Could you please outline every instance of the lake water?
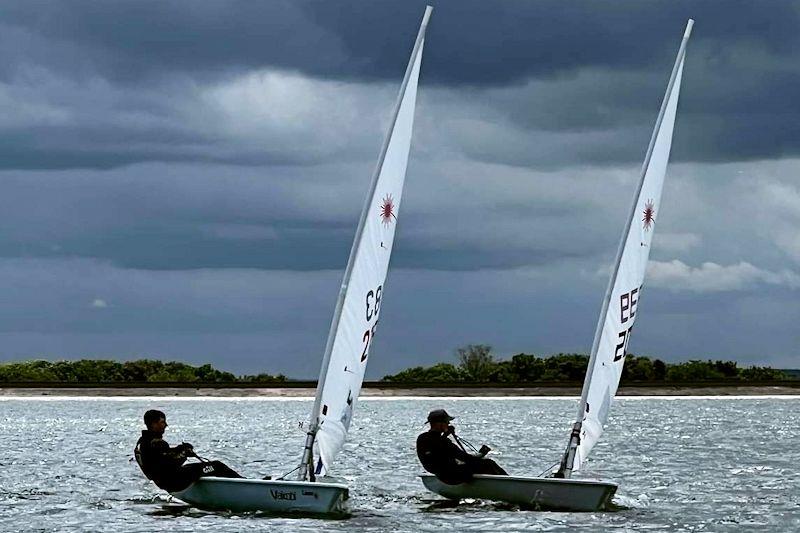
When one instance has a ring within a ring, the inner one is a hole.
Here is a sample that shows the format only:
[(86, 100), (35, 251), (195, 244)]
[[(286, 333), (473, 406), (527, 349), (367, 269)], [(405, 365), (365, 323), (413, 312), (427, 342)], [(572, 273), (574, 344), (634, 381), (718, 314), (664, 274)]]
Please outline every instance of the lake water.
[(359, 402), (348, 445), (334, 471), (350, 482), (352, 517), (338, 521), (208, 513), (179, 506), (144, 478), (130, 457), (140, 431), (142, 413), (151, 407), (166, 411), (170, 425), (165, 437), (173, 446), (184, 440), (193, 443), (198, 454), (222, 460), (248, 477), (282, 473), (296, 466), (304, 436), (298, 424), (310, 410), (311, 400), (158, 398), (120, 399), (98, 398), (0, 400), (0, 531), (129, 531), (133, 532), (348, 531), (571, 531), (577, 526), (589, 531), (800, 531), (800, 451), (800, 398), (623, 398), (616, 401), (607, 431), (594, 451), (586, 476), (603, 478), (620, 484), (614, 502), (625, 509), (601, 513), (552, 513), (525, 511), (484, 502), (467, 503), (443, 510), (422, 486), (413, 444), (428, 411), (442, 406), (457, 417), (458, 433), (478, 445), (486, 442), (497, 452), (492, 456), (514, 475), (537, 475), (561, 457), (576, 406), (576, 399), (369, 399)]

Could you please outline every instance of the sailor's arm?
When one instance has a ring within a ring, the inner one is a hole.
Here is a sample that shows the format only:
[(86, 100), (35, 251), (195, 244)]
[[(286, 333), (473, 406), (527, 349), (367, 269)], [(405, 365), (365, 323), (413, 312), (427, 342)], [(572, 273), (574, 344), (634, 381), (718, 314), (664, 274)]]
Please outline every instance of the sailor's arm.
[(154, 439), (150, 444), (154, 451), (158, 454), (173, 461), (179, 462), (181, 464), (187, 460), (188, 452), (192, 449), (190, 444), (188, 447), (184, 444), (179, 445), (171, 448), (168, 443), (162, 439)]
[(470, 454), (469, 454), (463, 450), (455, 444), (449, 439), (445, 439), (446, 441), (447, 453), (452, 456), (459, 460), (464, 462), (468, 462), (476, 458)]

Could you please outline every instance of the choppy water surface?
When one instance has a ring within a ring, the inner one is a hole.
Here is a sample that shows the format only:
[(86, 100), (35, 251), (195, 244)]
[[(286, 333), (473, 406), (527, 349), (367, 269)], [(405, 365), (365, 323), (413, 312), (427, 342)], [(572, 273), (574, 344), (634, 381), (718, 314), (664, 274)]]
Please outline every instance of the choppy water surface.
[(561, 457), (576, 404), (574, 399), (370, 399), (359, 404), (347, 449), (336, 469), (351, 484), (352, 517), (337, 521), (207, 513), (178, 506), (143, 477), (131, 458), (143, 411), (151, 407), (166, 411), (170, 425), (166, 437), (173, 445), (185, 440), (193, 443), (199, 454), (220, 459), (246, 475), (280, 474), (295, 466), (304, 437), (297, 424), (310, 410), (310, 400), (230, 399), (7, 399), (0, 402), (0, 531), (214, 531), (379, 531), (406, 532), (448, 530), (481, 531), (569, 531), (578, 526), (590, 531), (800, 531), (800, 483), (798, 441), (800, 437), (800, 398), (696, 399), (620, 399), (615, 403), (609, 428), (594, 453), (588, 474), (620, 483), (615, 502), (628, 509), (603, 513), (542, 513), (473, 501), (448, 510), (432, 504), (439, 498), (425, 491), (416, 475), (421, 472), (412, 446), (428, 410), (441, 406), (458, 416), (459, 433), (478, 445), (485, 442), (498, 451), (493, 457), (512, 473), (537, 475)]

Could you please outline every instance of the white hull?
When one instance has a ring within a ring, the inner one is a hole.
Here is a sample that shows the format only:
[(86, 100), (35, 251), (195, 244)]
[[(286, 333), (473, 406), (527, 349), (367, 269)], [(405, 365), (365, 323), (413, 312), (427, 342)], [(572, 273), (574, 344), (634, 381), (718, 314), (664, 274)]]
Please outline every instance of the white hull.
[(182, 491), (172, 493), (176, 498), (200, 509), (216, 511), (324, 514), (343, 514), (347, 512), (346, 505), (349, 495), (347, 486), (339, 483), (244, 479), (233, 478), (203, 477)]
[(547, 478), (536, 478), (489, 475), (475, 475), (470, 482), (454, 485), (445, 484), (432, 475), (425, 474), (421, 476), (424, 485), (429, 490), (450, 499), (474, 498), (501, 501), (539, 510), (594, 511), (606, 509), (618, 486), (612, 483), (590, 480)]

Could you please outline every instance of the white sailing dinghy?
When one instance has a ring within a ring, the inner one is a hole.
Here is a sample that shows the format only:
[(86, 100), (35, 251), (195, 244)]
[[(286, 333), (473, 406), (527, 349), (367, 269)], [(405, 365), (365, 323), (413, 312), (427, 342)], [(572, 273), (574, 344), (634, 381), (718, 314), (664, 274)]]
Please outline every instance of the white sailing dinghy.
[(347, 485), (327, 476), (336, 455), (343, 447), (363, 380), (369, 353), (378, 323), (403, 189), (412, 133), (418, 81), (426, 29), (433, 8), (427, 6), (394, 109), (389, 130), (386, 135), (357, 228), (331, 324), (297, 480), (269, 480), (204, 477), (173, 496), (198, 508), (239, 512), (297, 512), (319, 514), (334, 514), (345, 512), (349, 495)]
[(431, 475), (422, 475), (422, 481), (429, 490), (451, 499), (472, 498), (496, 500), (544, 510), (590, 511), (606, 509), (617, 489), (617, 484), (602, 481), (571, 479), (571, 474), (581, 468), (603, 431), (611, 403), (617, 390), (642, 288), (672, 140), (686, 47), (694, 23), (690, 18), (685, 31), (645, 158), (637, 191), (618, 250), (614, 267), (605, 296), (594, 339), (575, 423), (557, 474), (553, 477), (528, 477), (477, 475), (470, 482), (449, 486)]

